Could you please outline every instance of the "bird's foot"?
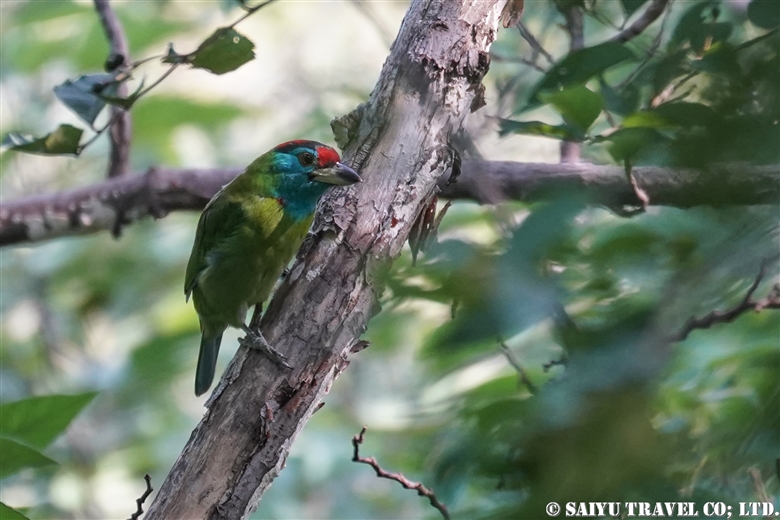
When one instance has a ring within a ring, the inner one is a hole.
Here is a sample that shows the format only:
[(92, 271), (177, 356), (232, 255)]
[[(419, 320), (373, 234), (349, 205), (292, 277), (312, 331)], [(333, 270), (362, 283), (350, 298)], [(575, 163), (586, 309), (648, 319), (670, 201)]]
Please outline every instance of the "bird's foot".
[(271, 346), (264, 337), (261, 332), (255, 332), (245, 326), (242, 328), (247, 335), (243, 342), (249, 348), (261, 351), (271, 360), (278, 365), (288, 369), (293, 369), (287, 362), (287, 358)]

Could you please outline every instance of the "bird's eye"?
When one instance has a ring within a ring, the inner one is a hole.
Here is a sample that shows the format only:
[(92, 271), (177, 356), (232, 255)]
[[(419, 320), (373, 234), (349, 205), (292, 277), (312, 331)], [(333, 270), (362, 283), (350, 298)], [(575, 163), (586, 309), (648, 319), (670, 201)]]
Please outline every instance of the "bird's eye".
[(310, 166), (314, 164), (315, 160), (314, 156), (310, 153), (306, 152), (302, 153), (298, 156), (301, 165), (306, 166)]

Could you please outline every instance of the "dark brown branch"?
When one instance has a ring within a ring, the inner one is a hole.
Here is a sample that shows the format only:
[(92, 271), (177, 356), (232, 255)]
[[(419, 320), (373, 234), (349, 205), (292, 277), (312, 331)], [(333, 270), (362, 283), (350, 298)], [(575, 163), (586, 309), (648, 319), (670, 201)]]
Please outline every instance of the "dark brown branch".
[(754, 300), (753, 296), (767, 272), (769, 266), (772, 262), (777, 260), (777, 257), (763, 261), (758, 274), (740, 302), (728, 310), (723, 311), (715, 310), (700, 318), (691, 317), (677, 334), (670, 339), (674, 341), (684, 341), (692, 331), (698, 329), (707, 329), (718, 323), (729, 323), (744, 313), (750, 310), (758, 312), (764, 309), (780, 309), (780, 284), (775, 284), (770, 290), (767, 296), (759, 300)]
[(142, 507), (145, 501), (150, 495), (153, 491), (151, 484), (151, 478), (148, 474), (144, 475), (144, 479), (146, 483), (146, 489), (142, 495), (137, 499), (136, 498), (137, 510), (130, 516), (129, 520), (138, 520), (144, 511)]
[(421, 483), (411, 481), (405, 477), (402, 473), (391, 473), (386, 471), (382, 468), (374, 457), (361, 457), (359, 453), (359, 447), (363, 442), (365, 433), (367, 429), (364, 425), (359, 435), (352, 437), (353, 453), (352, 461), (369, 465), (373, 468), (378, 477), (395, 481), (399, 483), (406, 489), (415, 490), (419, 496), (426, 497), (429, 501), (431, 505), (439, 511), (445, 520), (449, 520), (450, 518), (446, 505), (440, 502), (433, 491), (425, 486)]
[(629, 26), (610, 39), (610, 41), (623, 43), (631, 40), (646, 30), (656, 19), (660, 17), (670, 2), (670, 0), (653, 0), (639, 18), (638, 18)]
[[(130, 145), (132, 124), (130, 113), (118, 106), (110, 106), (110, 126), (109, 133), (111, 144), (109, 165), (107, 174), (109, 178), (121, 176), (129, 172), (129, 163)], [(130, 62), (128, 43), (123, 29), (108, 0), (94, 0), (94, 4), (110, 45), (110, 53), (105, 65), (106, 70), (110, 72), (127, 68)], [(127, 84), (123, 82), (117, 86), (117, 96), (124, 98), (128, 93)]]
[[(53, 194), (31, 196), (0, 203), (0, 246), (100, 231), (111, 229), (117, 236), (124, 226), (146, 216), (163, 217), (172, 211), (201, 209), (218, 190), (240, 172), (240, 168), (196, 169), (152, 168), (146, 174), (125, 176), (85, 187)], [(439, 184), (442, 198), (472, 200), (482, 203), (496, 203), (506, 200), (540, 201), (553, 196), (565, 190), (583, 192), (592, 202), (620, 211), (626, 206), (636, 205), (636, 194), (627, 181), (622, 167), (585, 164), (551, 164), (464, 160), (457, 182), (448, 184), (449, 172), (442, 175)], [(780, 169), (777, 165), (759, 166), (732, 164), (717, 166), (706, 170), (633, 167), (632, 175), (637, 183), (647, 194), (652, 204), (677, 207), (774, 204), (780, 203)]]

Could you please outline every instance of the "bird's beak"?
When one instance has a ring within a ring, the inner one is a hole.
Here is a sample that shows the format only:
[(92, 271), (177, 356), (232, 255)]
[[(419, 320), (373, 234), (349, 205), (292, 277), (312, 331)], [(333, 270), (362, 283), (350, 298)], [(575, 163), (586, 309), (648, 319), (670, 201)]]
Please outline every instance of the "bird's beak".
[(361, 177), (354, 170), (339, 162), (335, 166), (328, 168), (317, 169), (311, 172), (310, 176), (311, 180), (324, 183), (341, 186), (350, 185), (362, 181)]

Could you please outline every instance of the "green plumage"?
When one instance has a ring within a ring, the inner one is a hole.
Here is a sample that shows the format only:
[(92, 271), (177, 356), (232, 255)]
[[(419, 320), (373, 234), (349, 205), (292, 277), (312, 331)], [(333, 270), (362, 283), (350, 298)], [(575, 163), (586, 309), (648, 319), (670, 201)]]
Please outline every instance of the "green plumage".
[(192, 298), (200, 320), (202, 336), (195, 388), (196, 395), (204, 393), (212, 383), (222, 334), (228, 326), (239, 328), (243, 326), (248, 309), (267, 300), (275, 284), (303, 241), (311, 224), (318, 199), (331, 184), (350, 184), (360, 179), (356, 173), (340, 163), (335, 151), (321, 144), (308, 141), (293, 141), (279, 146), (255, 161), (211, 200), (200, 217), (193, 247), (185, 275), (185, 295)]

